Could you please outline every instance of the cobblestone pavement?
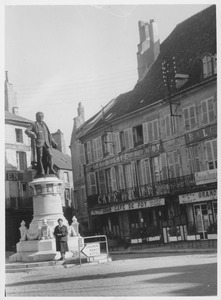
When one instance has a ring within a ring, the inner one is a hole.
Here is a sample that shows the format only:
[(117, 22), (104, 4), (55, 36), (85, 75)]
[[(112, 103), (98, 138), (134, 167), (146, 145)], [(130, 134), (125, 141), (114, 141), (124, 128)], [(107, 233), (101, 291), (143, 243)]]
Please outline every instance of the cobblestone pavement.
[(142, 255), (140, 259), (132, 255), (119, 255), (113, 256), (113, 261), (105, 264), (88, 265), (63, 267), (50, 267), (28, 272), (30, 273), (10, 273), (6, 274), (6, 297), (37, 296), (70, 296), (74, 297), (89, 296), (217, 296), (217, 253), (203, 254), (189, 254), (169, 255), (167, 254), (146, 256)]

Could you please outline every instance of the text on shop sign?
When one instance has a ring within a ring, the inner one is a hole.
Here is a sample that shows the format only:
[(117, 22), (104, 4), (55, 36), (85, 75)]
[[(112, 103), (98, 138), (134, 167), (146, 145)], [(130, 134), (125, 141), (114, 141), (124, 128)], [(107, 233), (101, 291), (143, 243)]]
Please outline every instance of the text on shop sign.
[(182, 195), (179, 196), (179, 203), (181, 204), (197, 202), (212, 200), (217, 199), (217, 191), (215, 188), (214, 190), (200, 191), (202, 192), (193, 193)]
[(91, 211), (91, 215), (98, 215), (110, 213), (115, 212), (125, 211), (137, 209), (143, 209), (145, 208), (158, 206), (165, 205), (165, 199), (163, 198), (159, 198), (161, 199), (144, 200), (140, 201), (136, 201), (129, 203), (115, 205), (103, 208), (97, 209), (92, 209)]

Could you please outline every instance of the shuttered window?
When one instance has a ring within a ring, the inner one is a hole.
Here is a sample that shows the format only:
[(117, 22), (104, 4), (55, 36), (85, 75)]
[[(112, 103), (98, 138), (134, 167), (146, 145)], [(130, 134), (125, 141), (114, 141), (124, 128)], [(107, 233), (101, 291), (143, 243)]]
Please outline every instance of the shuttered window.
[(212, 98), (202, 101), (201, 106), (202, 104), (202, 120), (204, 124), (208, 124), (214, 121), (215, 119), (215, 111), (214, 98)]
[(118, 132), (114, 132), (114, 141), (115, 153), (117, 154), (121, 152), (121, 148), (120, 137), (120, 133)]
[(88, 141), (86, 145), (87, 153), (87, 157), (88, 163), (91, 163), (92, 161), (92, 152), (91, 141)]
[(102, 141), (101, 137), (99, 137), (93, 140), (93, 148), (95, 162), (96, 161), (100, 159), (103, 158), (102, 142)]
[(22, 152), (18, 151), (16, 152), (17, 164), (18, 170), (23, 170), (24, 172), (27, 168), (27, 161), (26, 152)]
[(203, 58), (202, 63), (203, 61), (203, 77), (205, 78), (209, 77), (213, 75), (213, 65), (212, 67), (213, 62), (212, 57), (209, 55), (205, 55)]
[(99, 172), (98, 170), (98, 178), (99, 188), (99, 192), (105, 194), (107, 190), (106, 190), (105, 175), (105, 174), (104, 170), (100, 170)]
[(125, 189), (125, 181), (124, 174), (124, 170), (122, 165), (118, 165), (117, 169), (118, 173), (117, 171), (117, 177), (120, 191), (121, 190)]
[(201, 171), (200, 160), (201, 160), (201, 156), (200, 145), (195, 145), (187, 148), (188, 155), (188, 159), (190, 171), (191, 174)]
[(160, 156), (160, 166), (161, 180), (165, 180), (168, 179), (168, 173), (167, 160), (166, 153), (162, 153)]
[(125, 170), (125, 180), (126, 188), (130, 188), (133, 187), (133, 182), (131, 170), (131, 164), (127, 164), (124, 166)]
[(79, 144), (79, 148), (80, 160), (80, 164), (84, 165), (86, 163), (85, 160), (85, 153), (84, 144)]
[(150, 164), (149, 159), (144, 159), (139, 162), (139, 169), (140, 179), (140, 183), (141, 185), (150, 184), (152, 182), (151, 175)]
[(212, 140), (205, 142), (207, 158), (207, 168), (210, 169), (216, 169), (217, 167), (217, 140), (215, 139), (213, 140)]
[(143, 124), (143, 136), (144, 144), (146, 144), (155, 141), (159, 139), (159, 130), (158, 119), (156, 119), (150, 122), (147, 122)]
[(125, 149), (129, 149), (133, 148), (133, 137), (132, 128), (128, 128), (130, 129), (124, 130), (124, 135)]
[(112, 191), (117, 191), (117, 185), (116, 174), (115, 167), (112, 167), (111, 170), (111, 179)]
[(193, 105), (189, 107), (188, 107), (183, 110), (184, 122), (184, 124), (185, 130), (189, 130), (195, 127), (196, 123), (196, 117), (195, 106)]
[(87, 188), (88, 196), (97, 194), (96, 176), (97, 175), (93, 172), (94, 173), (89, 173), (87, 176)]
[(171, 151), (173, 152), (168, 152), (168, 158), (169, 174), (170, 178), (179, 177), (180, 177), (180, 159), (178, 151)]

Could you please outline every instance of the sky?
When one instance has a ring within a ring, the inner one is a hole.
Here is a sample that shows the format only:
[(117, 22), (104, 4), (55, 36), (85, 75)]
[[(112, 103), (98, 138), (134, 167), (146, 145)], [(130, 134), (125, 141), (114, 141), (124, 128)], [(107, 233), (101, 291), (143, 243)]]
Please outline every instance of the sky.
[(148, 4), (128, 5), (25, 5), (5, 5), (5, 68), (8, 72), (9, 82), (13, 85), (17, 95), (17, 102), (19, 109), (19, 115), (34, 121), (36, 111), (44, 112), (46, 122), (51, 132), (55, 132), (59, 129), (64, 133), (67, 149), (70, 144), (71, 134), (73, 126), (73, 118), (77, 116), (77, 108), (79, 101), (84, 105), (86, 119), (90, 118), (111, 100), (120, 94), (132, 90), (138, 80), (137, 67), (137, 46), (139, 42), (138, 20), (148, 22), (153, 18), (158, 25), (161, 44), (165, 39), (179, 23), (212, 4), (192, 4), (188, 5), (182, 4), (152, 5)]

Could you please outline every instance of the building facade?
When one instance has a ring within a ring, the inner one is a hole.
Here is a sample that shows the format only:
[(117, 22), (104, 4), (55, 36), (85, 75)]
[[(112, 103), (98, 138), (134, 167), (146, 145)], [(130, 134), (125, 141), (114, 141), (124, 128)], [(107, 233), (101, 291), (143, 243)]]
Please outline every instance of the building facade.
[[(215, 5), (179, 24), (161, 46), (160, 54), (142, 81), (138, 82), (134, 90), (119, 96), (107, 109), (73, 130), (71, 146), (72, 152), (72, 161), (78, 162), (81, 173), (75, 173), (74, 182), (78, 182), (77, 189), (84, 187), (87, 203), (88, 221), (92, 232), (97, 233), (118, 236), (125, 239), (137, 236), (154, 226), (158, 228), (164, 243), (168, 242), (170, 228), (175, 225), (181, 233), (182, 239), (186, 239), (188, 225), (195, 224), (202, 239), (207, 239), (207, 231), (210, 225), (217, 222), (217, 90), (216, 67), (216, 28), (215, 22), (216, 16)], [(84, 199), (79, 195), (79, 203)]]

